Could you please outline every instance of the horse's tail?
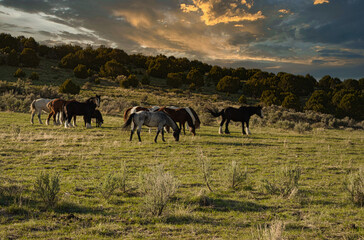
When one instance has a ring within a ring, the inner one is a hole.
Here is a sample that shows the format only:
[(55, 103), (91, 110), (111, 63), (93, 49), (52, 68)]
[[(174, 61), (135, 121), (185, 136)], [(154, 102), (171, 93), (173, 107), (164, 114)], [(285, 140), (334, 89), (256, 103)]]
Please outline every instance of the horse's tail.
[(31, 112), (34, 112), (35, 110), (35, 104), (36, 100), (33, 100), (32, 104), (31, 102), (30, 108)]
[(125, 129), (130, 125), (131, 125), (132, 122), (135, 115), (135, 113), (132, 113), (122, 127), (124, 129)]
[(207, 112), (209, 112), (213, 117), (217, 117), (223, 115), (224, 111), (225, 110), (221, 110), (220, 112), (216, 109), (211, 109), (207, 108)]
[(126, 109), (124, 113), (123, 120), (124, 118), (124, 122), (126, 122), (128, 118), (129, 113), (132, 108), (131, 106), (130, 108)]
[(186, 109), (189, 114), (190, 114), (192, 118), (196, 129), (198, 129), (200, 126), (201, 122), (197, 114), (194, 110), (193, 108), (189, 107), (186, 108)]
[(49, 110), (53, 109), (53, 101), (51, 101), (46, 104), (46, 105)]

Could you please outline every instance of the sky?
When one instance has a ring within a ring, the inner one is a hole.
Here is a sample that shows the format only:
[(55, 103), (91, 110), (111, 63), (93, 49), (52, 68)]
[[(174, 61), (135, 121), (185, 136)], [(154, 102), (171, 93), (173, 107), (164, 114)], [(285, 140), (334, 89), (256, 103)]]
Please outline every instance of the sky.
[(88, 44), (95, 46), (103, 45), (122, 49), (130, 54), (137, 53), (148, 55), (164, 54), (168, 56), (185, 57), (191, 60), (197, 59), (215, 66), (257, 68), (270, 72), (286, 72), (305, 75), (309, 73), (318, 80), (325, 75), (346, 79), (351, 78), (358, 79), (364, 77), (364, 0), (358, 0), (56, 0), (0, 0), (0, 31), (16, 36), (34, 37), (40, 43), (50, 45), (69, 43), (84, 46)]

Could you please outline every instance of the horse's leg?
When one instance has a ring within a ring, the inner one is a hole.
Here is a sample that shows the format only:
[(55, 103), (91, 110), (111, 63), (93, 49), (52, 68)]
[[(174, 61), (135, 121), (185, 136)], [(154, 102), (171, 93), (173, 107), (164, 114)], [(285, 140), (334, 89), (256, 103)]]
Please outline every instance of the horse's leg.
[(231, 119), (227, 119), (226, 121), (225, 128), (225, 134), (230, 134), (228, 127), (230, 120)]
[[(86, 128), (90, 129), (91, 127), (92, 129), (91, 122), (91, 113), (90, 115), (86, 115), (84, 116)], [(75, 125), (75, 120), (76, 114), (74, 117), (74, 127)]]
[[(73, 126), (76, 127), (77, 127), (76, 122), (76, 115), (74, 115), (73, 120)], [(89, 122), (91, 123), (91, 117)], [(85, 123), (86, 125), (86, 122)], [(90, 125), (91, 127), (91, 124)]]
[(162, 141), (165, 142), (164, 135), (164, 131), (163, 126), (161, 129)]
[(246, 134), (244, 127), (244, 121), (242, 121), (242, 133), (243, 135)]
[(154, 142), (157, 143), (157, 138), (160, 132), (160, 129), (158, 127), (157, 133), (155, 137)]
[(54, 111), (53, 113), (53, 117), (54, 125), (57, 125), (56, 116), (57, 118), (57, 112), (59, 111)]
[(137, 132), (139, 142), (141, 142), (140, 132), (141, 132), (142, 125), (140, 125), (139, 127), (138, 125)]
[(221, 122), (220, 123), (219, 131), (218, 132), (219, 134), (223, 134), (222, 127), (226, 119), (223, 117)]
[(134, 132), (136, 128), (135, 124), (133, 125), (132, 125), (130, 137), (130, 141), (132, 141), (132, 139)]
[(42, 124), (43, 124), (41, 120), (41, 114), (42, 110), (40, 110), (39, 112), (38, 110), (38, 115), (39, 123)]
[(249, 129), (249, 121), (246, 121), (246, 131), (247, 135), (250, 135), (251, 133)]
[(185, 122), (181, 123), (183, 122), (180, 122), (180, 128), (181, 130), (183, 126), (183, 130), (185, 136), (186, 135), (185, 130)]
[(31, 118), (31, 124), (34, 124), (33, 118), (34, 120), (35, 111), (32, 111)]

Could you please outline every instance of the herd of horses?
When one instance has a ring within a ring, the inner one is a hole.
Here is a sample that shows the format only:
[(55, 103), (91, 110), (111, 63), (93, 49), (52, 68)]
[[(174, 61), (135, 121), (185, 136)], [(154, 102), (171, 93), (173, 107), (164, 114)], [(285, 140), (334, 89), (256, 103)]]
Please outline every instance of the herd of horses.
[[(179, 141), (179, 136), (182, 129), (185, 134), (185, 124), (187, 124), (190, 131), (195, 137), (196, 131), (200, 126), (201, 122), (195, 110), (190, 107), (180, 107), (168, 106), (164, 107), (154, 106), (149, 108), (139, 106), (135, 106), (127, 109), (124, 113), (124, 122), (123, 129), (131, 128), (130, 142), (136, 130), (139, 142), (141, 142), (140, 134), (143, 125), (150, 127), (157, 127), (157, 132), (154, 141), (157, 142), (158, 135), (161, 133), (162, 137), (162, 141), (165, 141), (164, 136), (164, 131), (169, 132), (170, 127), (173, 131), (173, 136), (176, 141)], [(34, 115), (38, 114), (39, 123), (42, 124), (41, 117), (42, 110), (49, 114), (45, 124), (49, 125), (49, 120), (53, 117), (54, 125), (64, 125), (66, 129), (72, 126), (76, 126), (76, 116), (83, 116), (84, 122), (86, 128), (91, 128), (91, 119), (96, 119), (96, 127), (101, 127), (103, 120), (101, 112), (96, 108), (100, 106), (100, 96), (96, 95), (83, 102), (75, 101), (77, 100), (49, 99), (42, 98), (33, 101), (31, 105), (31, 123), (34, 124)], [(228, 128), (230, 121), (242, 122), (242, 133), (250, 135), (249, 124), (250, 117), (255, 114), (262, 118), (263, 116), (262, 107), (258, 106), (244, 106), (239, 108), (229, 107), (225, 108), (220, 111), (216, 109), (209, 108), (205, 109), (214, 117), (222, 117), (219, 128), (219, 134), (223, 133), (222, 129), (225, 122), (225, 134), (231, 134)], [(73, 125), (70, 124), (73, 118)]]

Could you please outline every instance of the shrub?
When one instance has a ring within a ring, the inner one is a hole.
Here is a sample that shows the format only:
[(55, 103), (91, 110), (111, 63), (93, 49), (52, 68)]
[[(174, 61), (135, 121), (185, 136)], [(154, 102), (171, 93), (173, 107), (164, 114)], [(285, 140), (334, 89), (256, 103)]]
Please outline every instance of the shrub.
[(298, 96), (291, 93), (289, 93), (284, 99), (282, 103), (282, 107), (289, 108), (293, 109), (297, 111), (301, 109), (300, 102)]
[(26, 76), (26, 73), (20, 68), (18, 68), (14, 74), (13, 76), (15, 77), (22, 78)]
[(24, 48), (20, 55), (20, 62), (24, 65), (22, 66), (31, 67), (36, 67), (39, 65), (40, 61), (40, 60), (36, 53), (34, 49), (30, 48)]
[(260, 225), (258, 226), (256, 234), (254, 233), (253, 232), (252, 239), (261, 240), (280, 240), (284, 239), (283, 236), (282, 237), (285, 228), (285, 224), (281, 221), (275, 220), (274, 222), (270, 224), (270, 226), (269, 227), (266, 223), (264, 226)]
[(204, 77), (200, 72), (200, 71), (194, 68), (192, 69), (191, 69), (186, 78), (186, 79), (188, 82), (189, 83), (194, 83), (197, 87), (201, 87), (204, 86)]
[(309, 123), (299, 122), (300, 123), (296, 123), (294, 127), (294, 130), (301, 134), (307, 131), (311, 131), (312, 129), (312, 128)]
[(245, 95), (241, 95), (238, 100), (239, 103), (242, 104), (246, 104), (247, 102), (247, 97), (246, 99)]
[(10, 66), (19, 66), (20, 61), (19, 58), (18, 54), (13, 48), (8, 55), (7, 58), (7, 64)]
[(216, 88), (217, 91), (232, 93), (234, 93), (238, 91), (239, 90), (240, 82), (238, 78), (235, 78), (230, 76), (226, 76), (221, 79), (220, 80), (217, 85)]
[(202, 149), (200, 155), (199, 159), (200, 165), (200, 166), (203, 177), (203, 179), (208, 189), (212, 192), (213, 192), (212, 188), (211, 187), (211, 164), (208, 158), (203, 154)]
[(60, 84), (59, 91), (59, 92), (64, 93), (74, 94), (78, 94), (80, 91), (80, 86), (77, 85), (73, 83), (71, 79), (67, 79), (61, 86)]
[(119, 186), (119, 179), (115, 174), (111, 173), (110, 173), (108, 174), (107, 174), (101, 183), (99, 187), (99, 191), (103, 198), (107, 200), (109, 199), (114, 192)]
[(34, 80), (38, 80), (39, 78), (39, 74), (36, 72), (32, 72), (30, 76), (29, 75), (29, 79)]
[(79, 64), (74, 68), (73, 73), (74, 71), (74, 76), (78, 78), (84, 79), (88, 77), (88, 71), (85, 65), (81, 64)]
[(360, 207), (364, 207), (364, 175), (362, 170), (361, 170), (357, 173), (352, 173), (348, 175), (346, 181), (344, 182), (344, 186), (350, 195), (350, 200), (356, 205)]
[(263, 180), (263, 187), (268, 193), (272, 194), (279, 195), (285, 198), (290, 197), (297, 193), (298, 189), (298, 182), (300, 178), (301, 173), (301, 169), (297, 167), (295, 168), (284, 168), (279, 173), (272, 182), (271, 182), (267, 180)]
[(180, 87), (182, 85), (183, 81), (183, 75), (180, 73), (168, 73), (167, 76), (166, 84), (171, 87), (176, 88)]
[(141, 84), (145, 85), (149, 85), (150, 83), (150, 77), (146, 74), (144, 75), (143, 76), (141, 80)]
[(133, 87), (136, 88), (139, 84), (139, 82), (137, 78), (134, 74), (132, 74), (127, 77), (129, 78), (124, 78), (119, 82), (120, 86), (120, 87), (125, 88)]
[(160, 166), (153, 169), (152, 173), (142, 175), (141, 184), (141, 191), (144, 195), (144, 208), (153, 215), (160, 216), (165, 208), (170, 199), (175, 193), (178, 187), (178, 183), (176, 179), (168, 172), (164, 172), (163, 167)]
[(117, 62), (117, 61), (113, 59), (113, 60), (106, 62), (100, 69), (100, 75), (106, 77), (110, 77), (114, 78), (118, 76), (119, 75), (128, 75), (129, 73), (127, 69), (121, 64)]
[(277, 92), (273, 90), (266, 90), (264, 91), (263, 91), (260, 98), (260, 102), (264, 104), (266, 106), (276, 105), (280, 105), (281, 103), (279, 97), (277, 97)]
[(237, 162), (233, 160), (231, 163), (231, 165), (227, 166), (225, 173), (224, 179), (227, 184), (228, 187), (235, 190), (236, 189), (238, 189), (241, 185), (247, 178), (247, 171), (246, 167), (244, 171), (242, 170)]
[(50, 175), (45, 173), (41, 173), (36, 179), (36, 180), (34, 184), (34, 193), (42, 200), (46, 207), (54, 207), (58, 200), (58, 196), (60, 189), (60, 180), (58, 174), (56, 174)]

